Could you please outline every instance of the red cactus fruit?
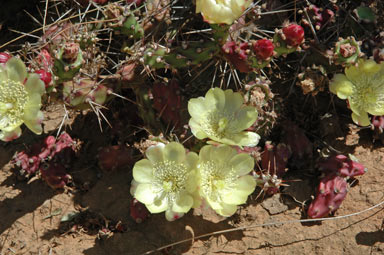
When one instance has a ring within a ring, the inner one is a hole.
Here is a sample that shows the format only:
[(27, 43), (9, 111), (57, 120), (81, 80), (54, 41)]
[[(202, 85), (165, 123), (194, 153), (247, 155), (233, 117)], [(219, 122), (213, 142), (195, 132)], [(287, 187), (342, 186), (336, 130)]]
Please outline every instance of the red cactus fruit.
[(110, 146), (102, 148), (99, 152), (98, 155), (98, 162), (101, 169), (109, 172), (122, 167), (126, 167), (126, 166), (131, 164), (133, 160), (132, 157), (132, 152), (129, 147), (128, 149), (126, 146), (120, 145), (113, 145), (115, 146)]
[(320, 218), (325, 217), (334, 212), (339, 208), (342, 202), (345, 198), (347, 194), (348, 190), (348, 184), (344, 178), (336, 175), (329, 175), (320, 180), (315, 200), (311, 203), (307, 212), (307, 213), (310, 218)]
[(281, 143), (276, 146), (270, 143), (272, 142), (267, 141), (265, 145), (264, 152), (261, 157), (262, 159), (261, 163), (262, 169), (267, 170), (271, 174), (273, 174), (280, 178), (285, 174), (288, 161), (291, 155), (291, 151), (290, 150), (285, 144)]
[(169, 84), (165, 84), (160, 82), (155, 82), (153, 85), (153, 89), (152, 93), (153, 97), (153, 108), (159, 113), (161, 118), (165, 121), (170, 123), (179, 128), (182, 123), (181, 117), (180, 108), (182, 108), (182, 98), (180, 94), (180, 89), (177, 80), (174, 79), (169, 82)]
[(36, 56), (36, 61), (43, 70), (50, 70), (52, 68), (53, 64), (53, 60), (50, 54), (47, 49), (42, 49), (37, 57)]
[(1, 52), (0, 55), (0, 64), (4, 64), (11, 58), (13, 57), (8, 53), (6, 52)]
[(330, 174), (334, 175), (334, 174), (338, 175), (342, 177), (354, 177), (359, 175), (363, 175), (367, 170), (361, 163), (354, 161), (348, 157), (340, 154), (341, 155), (334, 155), (327, 158), (323, 160), (318, 163), (319, 170), (323, 172), (328, 175)]
[(251, 69), (247, 61), (249, 52), (249, 47), (248, 43), (239, 43), (239, 44), (233, 41), (228, 41), (222, 46), (222, 50), (225, 56), (235, 67), (237, 69), (241, 72), (242, 72), (246, 73), (251, 71)]
[(270, 58), (273, 54), (274, 46), (271, 40), (265, 39), (260, 39), (262, 40), (258, 40), (252, 44), (253, 50), (256, 56), (259, 60), (266, 60)]
[(42, 177), (50, 187), (54, 189), (58, 189), (62, 188), (67, 184), (68, 184), (71, 179), (71, 175), (67, 174), (66, 170), (62, 164), (51, 162), (49, 163), (44, 165), (40, 170)]
[(135, 223), (141, 223), (146, 219), (149, 217), (149, 212), (145, 205), (138, 201), (138, 200), (134, 198), (131, 200), (130, 207), (130, 214), (132, 218), (137, 222)]
[(304, 29), (300, 25), (294, 24), (290, 24), (282, 29), (285, 39), (284, 39), (289, 46), (296, 47), (300, 45), (304, 40)]
[(293, 159), (296, 161), (306, 157), (312, 158), (312, 144), (309, 140), (305, 134), (305, 131), (300, 128), (295, 124), (293, 122), (286, 120), (288, 121), (284, 121), (283, 125), (284, 129), (285, 132), (283, 137), (283, 141), (291, 150)]
[(44, 70), (45, 69), (41, 69), (34, 72), (38, 74), (39, 74), (40, 78), (44, 83), (46, 88), (49, 87), (50, 84), (52, 80), (52, 75), (51, 73)]

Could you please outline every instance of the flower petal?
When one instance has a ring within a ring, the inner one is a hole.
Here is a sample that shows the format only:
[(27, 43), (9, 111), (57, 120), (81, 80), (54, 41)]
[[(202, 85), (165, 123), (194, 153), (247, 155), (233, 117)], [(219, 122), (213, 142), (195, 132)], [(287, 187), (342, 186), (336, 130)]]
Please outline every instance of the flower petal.
[(367, 113), (365, 112), (361, 112), (360, 115), (355, 114), (355, 112), (353, 112), (352, 115), (352, 120), (357, 124), (361, 126), (369, 126), (371, 123)]
[(4, 81), (8, 79), (8, 75), (6, 71), (5, 67), (2, 66), (4, 65), (0, 65), (0, 81)]
[(254, 124), (257, 119), (258, 114), (256, 108), (252, 106), (248, 106), (241, 108), (235, 115), (235, 120), (231, 122), (231, 126), (229, 127), (229, 131), (235, 133), (242, 131), (248, 128)]
[(19, 58), (13, 57), (6, 62), (6, 67), (9, 79), (19, 82), (23, 84), (27, 76), (27, 72), (25, 64), (19, 59)]
[(218, 214), (223, 216), (225, 217), (229, 217), (236, 213), (237, 209), (237, 206), (236, 205), (228, 204), (223, 203), (223, 208), (218, 210), (215, 210)]
[(42, 134), (43, 129), (42, 128), (42, 124), (41, 126), (43, 119), (44, 121), (44, 116), (42, 112), (43, 111), (38, 111), (37, 114), (34, 119), (24, 119), (24, 124), (33, 132), (38, 135)]
[(207, 111), (207, 109), (205, 105), (205, 98), (201, 97), (197, 98), (193, 98), (188, 101), (188, 111), (192, 118), (196, 119), (198, 122), (201, 118), (202, 115), (203, 117), (203, 113)]
[(260, 137), (257, 133), (251, 132), (239, 132), (241, 133), (234, 134), (229, 138), (224, 138), (219, 140), (219, 142), (221, 142), (225, 144), (239, 146), (244, 146), (253, 147), (257, 145), (260, 139)]
[(222, 196), (223, 202), (227, 204), (230, 204), (237, 205), (246, 203), (246, 201), (249, 195), (254, 191), (256, 186), (256, 182), (254, 178), (250, 175), (244, 175), (246, 176), (242, 176), (235, 181), (235, 186), (230, 189), (226, 190), (225, 195)]
[(353, 85), (351, 82), (345, 75), (341, 74), (336, 74), (332, 80), (332, 81), (329, 86), (330, 91), (335, 94), (341, 99), (345, 99), (353, 93)]
[(186, 213), (191, 209), (194, 202), (192, 196), (191, 196), (187, 194), (181, 194), (178, 199), (175, 200), (172, 207), (172, 211), (179, 213)]
[(191, 129), (191, 131), (196, 138), (200, 139), (204, 139), (208, 137), (208, 136), (202, 129), (202, 128), (199, 123), (197, 123), (192, 117), (189, 122), (189, 125)]
[(18, 138), (21, 134), (22, 132), (20, 127), (16, 127), (16, 128), (9, 132), (5, 131), (0, 131), (0, 140), (5, 141), (3, 142), (8, 142)]
[(188, 154), (187, 152), (186, 159), (185, 164), (186, 164), (188, 168), (192, 170), (192, 169), (196, 169), (197, 168), (197, 164), (199, 159), (198, 155), (194, 152), (189, 152)]
[(165, 216), (168, 221), (174, 221), (184, 216), (184, 213), (178, 213), (171, 210), (166, 210)]
[(158, 213), (166, 211), (168, 208), (168, 203), (167, 199), (163, 199), (161, 200), (157, 200), (156, 203), (150, 204), (146, 204), (147, 209), (152, 213)]
[(134, 197), (139, 201), (142, 203), (147, 204), (153, 204), (155, 199), (158, 194), (157, 192), (154, 192), (152, 184), (145, 183), (143, 183), (138, 184), (134, 193)]
[(212, 88), (206, 93), (205, 98), (205, 104), (207, 109), (215, 109), (215, 111), (220, 111), (224, 109), (225, 101), (225, 95), (223, 90), (219, 88)]
[(155, 164), (155, 163), (164, 161), (163, 152), (165, 146), (163, 143), (159, 143), (159, 144), (150, 147), (146, 150), (145, 154), (147, 158), (151, 161), (151, 163)]
[(199, 155), (199, 163), (207, 161), (210, 161), (211, 160), (210, 155), (211, 155), (211, 151), (213, 148), (213, 146), (211, 145), (207, 145), (203, 146), (200, 150)]
[(254, 166), (254, 159), (248, 154), (244, 153), (240, 153), (233, 157), (229, 162), (229, 163), (233, 168), (236, 172), (236, 174), (240, 176), (248, 174), (249, 172), (253, 170)]
[(237, 154), (236, 150), (231, 147), (227, 145), (221, 145), (217, 147), (212, 147), (210, 154), (210, 159), (216, 160), (220, 160), (220, 159), (224, 160), (224, 159), (226, 160), (231, 158)]
[(133, 168), (133, 177), (135, 180), (136, 181), (140, 183), (149, 183), (153, 181), (153, 164), (147, 159), (143, 159), (137, 162), (136, 162)]
[(179, 143), (176, 142), (172, 142), (168, 144), (164, 147), (163, 154), (164, 160), (166, 160), (173, 161), (177, 163), (181, 163), (185, 161), (186, 153), (185, 148)]
[(44, 83), (40, 78), (38, 74), (30, 74), (26, 83), (25, 84), (25, 88), (27, 92), (31, 95), (36, 93), (40, 95), (40, 96), (44, 94), (45, 92), (45, 87)]
[(238, 92), (234, 92), (231, 90), (226, 90), (224, 91), (225, 95), (225, 105), (224, 112), (228, 113), (232, 113), (235, 112), (244, 104), (244, 100), (242, 95)]

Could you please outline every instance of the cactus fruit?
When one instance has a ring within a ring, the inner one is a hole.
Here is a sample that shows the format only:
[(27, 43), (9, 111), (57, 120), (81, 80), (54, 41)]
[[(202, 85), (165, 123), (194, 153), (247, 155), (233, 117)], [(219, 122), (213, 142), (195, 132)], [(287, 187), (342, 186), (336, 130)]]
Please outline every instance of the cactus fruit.
[(79, 71), (82, 66), (83, 62), (83, 56), (82, 51), (78, 43), (66, 43), (65, 45), (59, 48), (55, 57), (54, 66), (53, 70), (55, 75), (59, 78), (59, 82), (72, 80)]
[(229, 62), (231, 62), (240, 72), (247, 73), (255, 69), (259, 69), (264, 67), (268, 65), (274, 53), (274, 46), (271, 40), (265, 39), (261, 39), (252, 43), (250, 48), (250, 44), (246, 42), (239, 42), (229, 41), (225, 43), (222, 47), (222, 51)]
[[(311, 21), (314, 26), (315, 30), (319, 30), (328, 24), (332, 22), (335, 22), (335, 14), (332, 10), (328, 9), (323, 9), (318, 7), (314, 5), (310, 5), (310, 6), (305, 8)], [(309, 25), (309, 24), (308, 20), (303, 20), (303, 24), (305, 25)]]
[(90, 108), (90, 103), (93, 102), (99, 105), (104, 104), (106, 100), (109, 93), (110, 89), (105, 86), (104, 84), (100, 84), (95, 81), (86, 78), (77, 82), (73, 81), (68, 81), (63, 83), (63, 98), (65, 103), (72, 107), (75, 107), (79, 109), (83, 109)]
[(0, 55), (0, 64), (5, 64), (8, 60), (12, 58), (12, 57), (9, 53), (5, 52), (1, 52)]
[(354, 37), (350, 36), (352, 37), (347, 37), (346, 39), (340, 38), (339, 39), (335, 46), (332, 58), (335, 63), (338, 64), (345, 66), (349, 66), (357, 63), (359, 58), (363, 55), (360, 50), (360, 48), (361, 42), (357, 42)]
[(97, 158), (98, 156), (98, 163), (100, 168), (105, 171), (109, 172), (129, 165), (133, 163), (132, 155), (132, 151), (128, 148), (126, 146), (120, 145), (113, 145), (115, 146), (110, 146), (102, 148), (99, 152)]
[(144, 34), (144, 30), (138, 20), (131, 12), (127, 10), (122, 6), (116, 3), (111, 3), (106, 9), (104, 13), (107, 19), (114, 19), (115, 21), (107, 23), (109, 27), (113, 28), (113, 30), (117, 32), (127, 36), (133, 39), (138, 39), (143, 38)]
[(304, 42), (304, 30), (300, 25), (294, 24), (290, 24), (281, 29), (276, 31), (274, 36), (275, 52), (276, 50), (278, 56), (291, 53), (297, 51), (295, 50), (299, 50), (299, 46)]
[(274, 55), (274, 47), (273, 42), (267, 39), (261, 39), (252, 43), (252, 47), (255, 54), (258, 60), (267, 60)]
[(180, 111), (182, 107), (182, 98), (180, 94), (180, 89), (177, 80), (174, 79), (169, 82), (169, 84), (165, 84), (161, 82), (154, 82), (152, 91), (153, 99), (153, 107), (158, 113), (161, 119), (177, 127), (179, 127), (183, 124), (182, 119), (182, 115)]
[(324, 91), (325, 88), (329, 82), (325, 69), (321, 66), (317, 66), (313, 65), (314, 66), (308, 67), (302, 72), (298, 74), (298, 80), (296, 84), (297, 85), (301, 87), (304, 95), (311, 94), (312, 96), (316, 96), (319, 92)]
[(39, 74), (40, 78), (44, 83), (45, 84), (45, 88), (51, 87), (50, 86), (52, 79), (52, 74), (43, 69), (41, 69), (34, 72), (38, 74)]
[(137, 200), (138, 199), (133, 198), (131, 201), (130, 206), (130, 216), (134, 219), (136, 223), (141, 223), (146, 219), (149, 217), (149, 212), (145, 205)]
[(307, 212), (307, 213), (310, 218), (320, 218), (328, 216), (330, 213), (334, 213), (340, 206), (342, 202), (345, 198), (347, 194), (349, 186), (345, 179), (343, 177), (335, 175), (327, 175), (326, 177), (322, 178), (318, 187), (315, 200), (311, 203)]
[(223, 50), (225, 56), (235, 67), (237, 69), (241, 72), (246, 73), (250, 72), (252, 70), (247, 60), (250, 53), (250, 51), (248, 43), (244, 42), (240, 43), (237, 43), (233, 41), (227, 41), (222, 47), (222, 52)]
[(245, 94), (244, 97), (246, 104), (256, 107), (258, 114), (256, 122), (250, 127), (249, 131), (255, 131), (263, 137), (269, 135), (277, 120), (277, 115), (276, 110), (279, 108), (274, 104), (278, 102), (278, 98), (274, 100), (274, 95), (271, 90), (270, 85), (270, 81), (262, 77), (256, 79), (244, 86), (245, 90)]
[(338, 154), (340, 155), (334, 155), (322, 160), (318, 163), (318, 167), (320, 171), (321, 171), (327, 175), (338, 175), (342, 177), (354, 177), (359, 175), (363, 175), (367, 170), (362, 164), (344, 155)]

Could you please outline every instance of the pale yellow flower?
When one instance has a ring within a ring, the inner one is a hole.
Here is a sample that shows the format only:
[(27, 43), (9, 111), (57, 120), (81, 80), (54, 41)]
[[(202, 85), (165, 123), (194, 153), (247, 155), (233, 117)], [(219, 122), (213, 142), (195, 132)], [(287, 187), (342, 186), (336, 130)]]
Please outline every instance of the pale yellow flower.
[(252, 4), (252, 0), (196, 0), (196, 13), (201, 13), (205, 21), (212, 24), (220, 24), (224, 23), (230, 25), (243, 14), (246, 9)]
[(192, 152), (187, 153), (184, 147), (180, 143), (172, 142), (166, 145), (160, 143), (147, 149), (146, 154), (147, 159), (143, 159), (135, 163), (133, 170), (133, 175), (134, 179), (131, 186), (131, 193), (136, 199), (145, 205), (151, 213), (156, 213), (165, 212), (166, 219), (170, 221), (174, 220), (182, 216), (190, 210), (197, 201), (194, 200), (197, 187), (196, 172), (198, 157), (196, 153)]
[(254, 178), (249, 173), (254, 169), (254, 159), (248, 154), (244, 153), (238, 154), (235, 149), (227, 145), (221, 145), (217, 147), (211, 145), (207, 145), (200, 149), (198, 166), (199, 188), (200, 194), (212, 208), (214, 210), (219, 214), (226, 217), (233, 215), (237, 211), (237, 205), (246, 203), (248, 196), (255, 190), (256, 182)]
[(45, 87), (38, 74), (28, 74), (24, 63), (19, 59), (14, 57), (7, 61), (5, 65), (0, 65), (0, 140), (9, 141), (19, 137), (21, 134), (21, 130), (20, 126), (24, 123), (32, 131), (37, 134), (42, 134), (42, 128), (41, 123), (43, 119), (43, 114), (40, 110), (41, 104), (41, 96), (45, 91)]
[(364, 126), (370, 125), (370, 120), (368, 114), (377, 115), (379, 116), (384, 115), (384, 63), (378, 64), (372, 60), (360, 60), (357, 66), (352, 66), (345, 69), (345, 74), (336, 74), (330, 84), (330, 91), (335, 94), (341, 99), (347, 99), (352, 112), (352, 118), (355, 123)]

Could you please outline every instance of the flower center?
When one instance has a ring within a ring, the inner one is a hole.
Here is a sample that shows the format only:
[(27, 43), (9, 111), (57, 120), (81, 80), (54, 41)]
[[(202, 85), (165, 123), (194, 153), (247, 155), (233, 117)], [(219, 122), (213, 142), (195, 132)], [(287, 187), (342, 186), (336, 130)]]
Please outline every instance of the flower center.
[(24, 108), (28, 100), (28, 94), (25, 89), (24, 85), (18, 82), (9, 79), (0, 82), (0, 130), (9, 128), (15, 126), (19, 126), (24, 121), (22, 120), (24, 113)]
[(160, 190), (169, 194), (174, 194), (179, 192), (185, 189), (188, 176), (188, 168), (184, 164), (166, 160), (165, 161), (159, 162), (154, 165), (154, 175), (156, 183)]
[[(384, 102), (384, 89), (383, 84), (377, 84), (373, 82), (369, 79), (365, 79), (355, 84), (353, 88), (354, 89), (353, 93), (350, 98), (352, 104), (356, 105), (358, 109), (365, 110), (375, 109), (383, 107)], [(361, 77), (362, 80), (365, 77)]]
[(229, 114), (224, 112), (209, 112), (204, 119), (207, 121), (201, 123), (202, 128), (208, 136), (213, 137), (221, 138), (225, 137), (230, 125), (234, 118), (234, 115)]
[(233, 186), (235, 181), (238, 177), (235, 173), (234, 169), (228, 169), (228, 166), (220, 163), (216, 161), (211, 160), (200, 163), (199, 168), (200, 168), (201, 186), (200, 185), (201, 190), (205, 196), (210, 198), (212, 201), (216, 201), (221, 202), (221, 196), (220, 194), (222, 190), (230, 188)]

